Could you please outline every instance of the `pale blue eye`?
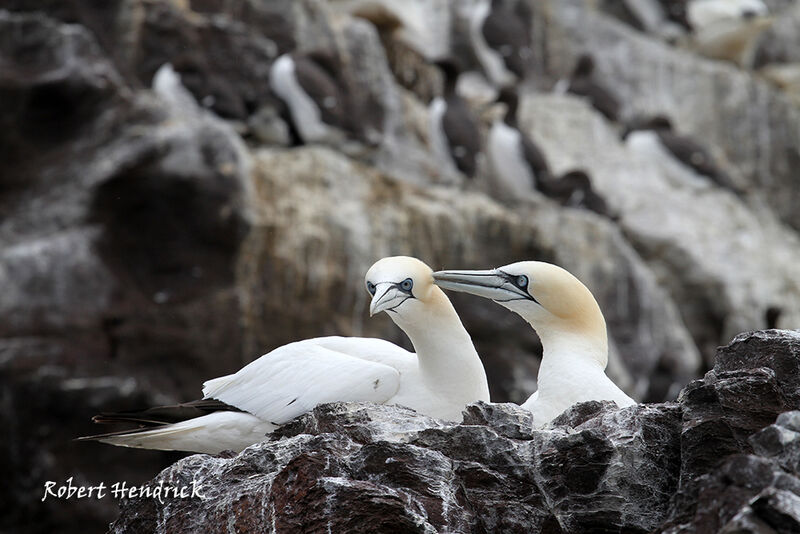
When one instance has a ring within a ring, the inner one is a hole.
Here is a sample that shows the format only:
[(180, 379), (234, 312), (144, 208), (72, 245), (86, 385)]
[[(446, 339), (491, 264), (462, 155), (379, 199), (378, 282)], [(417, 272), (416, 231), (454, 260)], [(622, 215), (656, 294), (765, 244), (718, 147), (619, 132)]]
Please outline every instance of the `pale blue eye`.
[(376, 287), (375, 284), (371, 283), (372, 282), (367, 281), (366, 286), (369, 293), (374, 296), (376, 291)]
[(523, 289), (527, 289), (527, 288), (529, 281), (527, 276), (523, 275), (516, 277), (516, 283), (519, 287)]
[(413, 283), (412, 279), (408, 278), (406, 279), (400, 283), (400, 288), (404, 291), (410, 291), (413, 287)]

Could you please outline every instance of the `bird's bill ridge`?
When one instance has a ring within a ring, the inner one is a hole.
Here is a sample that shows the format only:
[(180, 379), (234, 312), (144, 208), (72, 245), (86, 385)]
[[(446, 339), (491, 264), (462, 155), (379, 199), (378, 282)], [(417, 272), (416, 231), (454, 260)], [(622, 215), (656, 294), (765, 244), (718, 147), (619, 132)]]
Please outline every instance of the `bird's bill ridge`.
[(495, 268), (494, 270), (456, 270), (438, 271), (433, 273), (434, 283), (444, 289), (463, 292), (498, 301), (509, 300), (527, 295), (509, 281), (509, 276)]
[(383, 311), (391, 311), (405, 301), (409, 296), (392, 285), (390, 285), (383, 290), (380, 286), (384, 284), (378, 284), (378, 288), (370, 303), (369, 313), (371, 317)]

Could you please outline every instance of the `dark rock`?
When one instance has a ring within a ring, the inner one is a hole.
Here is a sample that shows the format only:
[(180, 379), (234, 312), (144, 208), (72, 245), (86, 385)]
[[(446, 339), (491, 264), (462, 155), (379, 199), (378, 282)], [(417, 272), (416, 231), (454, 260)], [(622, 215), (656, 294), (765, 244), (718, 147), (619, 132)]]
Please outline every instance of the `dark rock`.
[[(289, 341), (328, 334), (379, 336), (411, 347), (387, 316), (367, 320), (362, 276), (376, 257), (413, 253), (437, 268), (484, 268), (522, 259), (541, 259), (565, 266), (591, 287), (607, 318), (611, 351), (609, 375), (637, 399), (672, 400), (719, 343), (746, 329), (799, 324), (796, 165), (800, 112), (788, 98), (750, 72), (672, 49), (616, 23), (582, 0), (508, 0), (517, 8), (530, 8), (533, 88), (524, 92), (523, 123), (558, 168), (584, 167), (622, 218), (614, 223), (531, 196), (512, 206), (495, 202), (476, 187), (441, 187), (436, 161), (428, 147), (427, 102), (438, 90), (439, 70), (426, 61), (450, 50), (463, 57), (467, 27), (460, 1), (423, 0), (401, 16), (407, 28), (376, 27), (351, 17), (352, 0), (4, 0), (0, 14), (0, 406), (2, 531), (81, 532), (103, 528), (118, 512), (115, 499), (39, 502), (45, 480), (142, 483), (179, 456), (70, 441), (95, 431), (88, 418), (99, 411), (130, 409), (197, 398), (202, 380), (234, 371), (264, 352)], [(687, 388), (681, 403), (622, 409), (594, 404), (574, 407), (541, 433), (530, 430), (527, 413), (511, 406), (477, 405), (468, 408), (463, 425), (447, 425), (396, 408), (335, 405), (302, 417), (247, 454), (224, 458), (193, 457), (166, 471), (165, 480), (188, 482), (197, 474), (222, 481), (206, 488), (220, 503), (171, 502), (164, 508), (152, 499), (127, 502), (120, 523), (132, 531), (173, 530), (270, 530), (273, 520), (285, 530), (561, 531), (690, 529), (730, 492), (751, 501), (726, 507), (724, 530), (791, 530), (796, 458), (796, 416), (776, 414), (798, 408), (797, 335), (785, 331), (749, 334), (721, 352), (718, 368)], [(585, 50), (595, 50), (604, 83), (624, 97), (626, 113), (664, 113), (727, 160), (749, 192), (738, 200), (686, 181), (684, 175), (632, 160), (613, 130), (580, 100), (549, 92)], [(290, 137), (268, 85), (269, 64), (279, 53), (323, 50), (337, 57), (336, 73), (351, 99), (354, 143), (346, 154), (316, 146), (278, 150)], [(456, 294), (453, 300), (486, 363), (493, 399), (522, 401), (534, 390), (541, 345), (523, 319), (481, 299)], [(756, 459), (734, 467), (751, 471), (763, 459), (773, 464), (773, 479), (755, 494), (715, 475), (734, 453)], [(170, 90), (150, 90), (154, 74), (170, 61), (182, 81)], [(797, 9), (770, 38), (795, 42)], [(354, 515), (332, 517), (336, 507)]]
[(773, 425), (768, 426), (750, 437), (750, 442), (755, 453), (766, 458), (772, 459), (789, 472), (800, 473), (800, 424), (800, 411), (792, 411), (781, 414)]
[(489, 427), (506, 438), (523, 440), (532, 438), (533, 421), (531, 412), (511, 403), (499, 404), (493, 403), (478, 402), (467, 407), (463, 420), (463, 425), (484, 425)]
[(606, 411), (616, 409), (618, 405), (611, 401), (590, 401), (576, 404), (551, 421), (550, 426), (555, 427), (560, 427), (564, 426), (571, 427), (577, 427), (592, 418)]
[(584, 403), (572, 409), (584, 407), (605, 408), (577, 425), (573, 430), (552, 425), (554, 430), (536, 433), (538, 480), (559, 522), (567, 532), (589, 532), (606, 529), (627, 532), (650, 532), (663, 521), (669, 506), (669, 497), (677, 488), (677, 474), (680, 463), (680, 408), (676, 405), (641, 405), (621, 410), (612, 410), (604, 403)]
[[(800, 433), (794, 430), (800, 412), (777, 413), (788, 405), (775, 367), (786, 367), (800, 344), (791, 332), (770, 331), (739, 336), (731, 345), (720, 348), (716, 369), (688, 387), (677, 403), (638, 405), (618, 410), (610, 403), (591, 402), (574, 406), (543, 430), (532, 430), (529, 415), (515, 405), (478, 403), (466, 407), (463, 424), (443, 424), (400, 407), (359, 404), (320, 405), (266, 440), (231, 458), (193, 456), (162, 472), (153, 483), (197, 480), (208, 493), (205, 499), (184, 499), (159, 507), (150, 498), (125, 501), (111, 532), (147, 532), (160, 523), (191, 530), (203, 525), (235, 525), (253, 532), (291, 531), (416, 532), (535, 532), (558, 533), (613, 532), (796, 532), (800, 517), (800, 485), (797, 462)], [(771, 338), (769, 355), (753, 354), (758, 366), (737, 358), (741, 347), (757, 344)]]
[[(132, 409), (156, 403), (155, 392), (172, 392), (173, 400), (196, 397), (203, 378), (224, 374), (239, 357), (240, 333), (236, 323), (235, 258), (249, 224), (244, 194), (247, 161), (242, 142), (228, 126), (196, 106), (178, 107), (166, 95), (134, 90), (125, 81), (89, 31), (82, 26), (62, 24), (40, 14), (0, 13), (0, 207), (0, 282), (4, 289), (0, 305), (0, 375), (0, 422), (14, 437), (3, 442), (0, 454), (13, 459), (2, 474), (9, 482), (0, 496), (12, 512), (3, 516), (0, 526), (26, 524), (31, 531), (80, 531), (93, 522), (104, 524), (117, 513), (114, 499), (87, 499), (80, 502), (51, 499), (41, 503), (44, 482), (74, 478), (76, 483), (103, 479), (113, 465), (116, 479), (139, 484), (180, 455), (146, 451), (130, 459), (125, 451), (72, 443), (74, 437), (95, 431), (88, 422), (92, 414), (109, 409)], [(217, 321), (219, 314), (230, 315), (231, 321)]]
[(780, 413), (799, 408), (797, 379), (800, 356), (797, 351), (800, 338), (795, 332), (771, 330), (738, 335), (728, 346), (719, 348), (715, 368), (702, 380), (692, 382), (681, 394), (679, 399), (683, 408), (684, 428), (681, 441), (682, 454), (681, 491), (692, 493), (691, 484), (699, 475), (715, 469), (728, 455), (741, 452), (750, 453), (752, 449), (749, 439), (752, 434), (772, 423)]
[(800, 332), (789, 330), (769, 330), (763, 331), (739, 334), (723, 351), (719, 352), (713, 371), (720, 373), (731, 371), (762, 368), (769, 368), (774, 370), (776, 383), (788, 407), (782, 410), (800, 407)]
[(39, 176), (41, 161), (64, 156), (62, 147), (72, 140), (91, 135), (91, 127), (96, 118), (116, 102), (122, 81), (110, 62), (106, 59), (89, 32), (79, 26), (63, 26), (40, 14), (21, 16), (0, 10), (0, 116), (0, 158), (3, 162), (3, 172), (0, 181), (0, 199), (11, 189), (27, 186)]
[[(723, 462), (721, 466), (711, 474), (701, 476), (697, 482), (699, 486), (694, 516), (689, 521), (666, 532), (738, 532), (737, 528), (756, 529), (766, 526), (768, 530), (754, 530), (758, 532), (778, 530), (792, 522), (791, 511), (798, 512), (791, 506), (800, 496), (800, 480), (795, 476), (789, 475), (769, 460), (751, 455), (733, 455)], [(791, 510), (787, 515), (786, 508)]]

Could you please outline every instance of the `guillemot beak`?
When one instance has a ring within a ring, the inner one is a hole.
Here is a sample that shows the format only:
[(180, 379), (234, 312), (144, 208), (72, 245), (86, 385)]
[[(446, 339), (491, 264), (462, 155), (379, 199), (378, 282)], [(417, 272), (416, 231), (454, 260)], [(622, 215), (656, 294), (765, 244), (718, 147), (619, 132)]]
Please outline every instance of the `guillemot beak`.
[(467, 293), (501, 302), (523, 298), (530, 298), (528, 294), (512, 283), (513, 277), (499, 270), (482, 270), (460, 271), (453, 270), (433, 272), (434, 284), (442, 288)]

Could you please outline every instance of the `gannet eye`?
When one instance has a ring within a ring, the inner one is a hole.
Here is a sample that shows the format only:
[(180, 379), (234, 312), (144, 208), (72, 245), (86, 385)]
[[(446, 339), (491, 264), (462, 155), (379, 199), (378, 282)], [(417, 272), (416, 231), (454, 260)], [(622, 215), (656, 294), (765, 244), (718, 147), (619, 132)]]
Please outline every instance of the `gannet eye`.
[(400, 283), (400, 287), (403, 291), (410, 292), (413, 287), (413, 282), (411, 278), (407, 278)]
[(527, 289), (528, 284), (529, 282), (528, 277), (524, 275), (521, 275), (516, 278), (516, 284), (519, 288), (523, 289)]
[(376, 286), (372, 282), (368, 281), (366, 283), (367, 290), (370, 294), (374, 296), (376, 291)]

